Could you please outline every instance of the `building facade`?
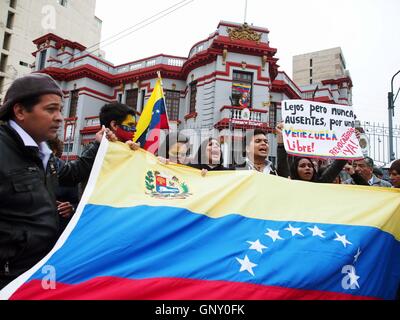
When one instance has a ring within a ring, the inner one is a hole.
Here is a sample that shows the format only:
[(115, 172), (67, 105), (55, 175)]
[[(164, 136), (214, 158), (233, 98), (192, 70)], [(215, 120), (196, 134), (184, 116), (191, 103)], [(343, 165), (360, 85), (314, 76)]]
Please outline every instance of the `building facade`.
[[(100, 43), (102, 22), (95, 15), (96, 0), (0, 0), (0, 48), (1, 52), (0, 59), (0, 99), (2, 98), (10, 83), (15, 79), (31, 72), (34, 59), (31, 53), (37, 50), (32, 41), (37, 38), (50, 32), (57, 33), (60, 37), (67, 38), (73, 38), (78, 42), (88, 47)], [(91, 50), (97, 49), (94, 46)]]
[(316, 83), (320, 83), (324, 80), (331, 79), (338, 79), (343, 78), (349, 75), (346, 69), (346, 63), (341, 48), (335, 48), (329, 49), (293, 56), (293, 80), (300, 86), (304, 86)]
[[(352, 90), (351, 92), (352, 83), (350, 73), (346, 68), (346, 63), (341, 48), (336, 48), (328, 49), (299, 55), (293, 56), (293, 80), (301, 88), (303, 92), (307, 92), (309, 97), (319, 99), (323, 97), (329, 96), (331, 100), (338, 101), (342, 104), (352, 104)], [(336, 86), (333, 91), (329, 91), (330, 84)]]
[[(80, 153), (82, 146), (91, 141), (99, 127), (98, 111), (106, 103), (118, 101), (128, 104), (140, 114), (155, 85), (158, 70), (162, 75), (170, 124), (173, 130), (182, 130), (191, 138), (192, 150), (196, 150), (203, 137), (213, 134), (219, 134), (226, 162), (231, 163), (236, 150), (243, 150), (243, 137), (246, 130), (259, 128), (269, 132), (272, 161), (276, 155), (276, 144), (274, 130), (277, 122), (281, 120), (281, 101), (288, 99), (308, 99), (309, 93), (300, 89), (287, 75), (284, 71), (278, 71), (277, 49), (270, 46), (268, 29), (222, 21), (209, 37), (194, 44), (186, 58), (166, 55), (158, 55), (116, 66), (105, 60), (88, 53), (85, 47), (76, 42), (68, 41), (53, 34), (48, 34), (33, 41), (37, 46), (35, 67), (37, 72), (44, 72), (54, 77), (60, 84), (65, 94), (64, 115), (66, 119), (64, 130), (62, 134), (65, 142), (65, 157), (74, 158)], [(316, 100), (327, 102), (339, 103), (342, 94), (338, 94), (340, 84), (331, 79), (323, 84)]]

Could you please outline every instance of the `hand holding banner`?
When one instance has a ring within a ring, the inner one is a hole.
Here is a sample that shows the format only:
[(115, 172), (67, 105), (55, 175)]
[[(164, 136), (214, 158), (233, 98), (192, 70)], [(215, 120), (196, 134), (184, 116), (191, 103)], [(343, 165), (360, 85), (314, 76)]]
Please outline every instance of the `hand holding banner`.
[(355, 133), (354, 124), (354, 113), (351, 106), (336, 105), (302, 100), (286, 100), (282, 102), (282, 117), (285, 124), (283, 134), (285, 148), (288, 154), (305, 156), (352, 160), (363, 158), (359, 143)]

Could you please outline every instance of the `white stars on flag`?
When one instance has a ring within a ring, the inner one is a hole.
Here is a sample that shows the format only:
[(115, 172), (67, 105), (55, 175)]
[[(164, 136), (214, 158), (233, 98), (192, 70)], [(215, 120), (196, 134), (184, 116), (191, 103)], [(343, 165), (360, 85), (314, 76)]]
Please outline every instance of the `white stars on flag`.
[(358, 260), (362, 252), (359, 247), (357, 253), (354, 257), (354, 262), (355, 264)]
[[(253, 262), (260, 263), (261, 259), (265, 259), (260, 255), (264, 255), (268, 256), (273, 253), (275, 248), (281, 244), (286, 246), (291, 245), (291, 242), (303, 239), (308, 241), (302, 241), (298, 250), (304, 250), (303, 246), (313, 245), (315, 240), (319, 241), (321, 245), (327, 245), (336, 243), (336, 241), (341, 243), (344, 246), (338, 245), (343, 251), (354, 244), (348, 239), (346, 234), (340, 234), (332, 230), (326, 231), (329, 225), (325, 225), (324, 230), (318, 226), (314, 225), (299, 227), (294, 227), (290, 222), (284, 226), (281, 226), (278, 230), (267, 228), (264, 234), (265, 238), (260, 238), (254, 241), (246, 241), (247, 255), (245, 255), (243, 259), (235, 257), (236, 261), (240, 263), (240, 273), (246, 271), (255, 278), (255, 272), (253, 269), (259, 265)], [(351, 287), (359, 287), (358, 280), (361, 278), (353, 271), (347, 270), (347, 280)], [(354, 257), (354, 263), (358, 261), (361, 254), (361, 250), (359, 247), (358, 251)], [(307, 233), (307, 228), (311, 232)], [(290, 235), (284, 232), (290, 232)]]
[(346, 235), (339, 235), (339, 234), (335, 232), (336, 236), (336, 239), (335, 237), (334, 241), (338, 241), (342, 243), (345, 248), (346, 248), (348, 244), (351, 245), (352, 243), (346, 239)]
[(284, 229), (285, 230), (291, 232), (292, 236), (294, 237), (295, 235), (299, 235), (304, 236), (301, 232), (301, 230), (300, 232), (301, 228), (295, 228), (290, 225), (292, 224), (289, 224), (289, 227)]
[(253, 250), (254, 250), (262, 254), (264, 252), (261, 250), (266, 249), (267, 249), (267, 247), (263, 245), (260, 241), (261, 240), (256, 240), (255, 242), (247, 241), (247, 243), (251, 244), (250, 248), (248, 249)]
[(269, 237), (273, 240), (274, 243), (277, 240), (282, 240), (284, 239), (279, 236), (279, 230), (277, 231), (269, 229), (268, 230), (267, 228), (268, 232), (264, 234)]
[(355, 287), (360, 288), (358, 281), (359, 278), (360, 280), (360, 276), (357, 276), (355, 272), (355, 271), (354, 267), (348, 274), (348, 276), (350, 280), (350, 287), (352, 287), (357, 286)]
[(325, 238), (324, 233), (327, 232), (320, 229), (316, 226), (312, 227), (314, 228), (307, 228), (312, 232), (312, 236), (315, 237), (320, 236), (318, 237)]
[(258, 265), (253, 263), (249, 260), (247, 254), (244, 259), (236, 258), (236, 260), (240, 263), (241, 267), (239, 272), (248, 271), (251, 275), (255, 276), (255, 275), (252, 269)]

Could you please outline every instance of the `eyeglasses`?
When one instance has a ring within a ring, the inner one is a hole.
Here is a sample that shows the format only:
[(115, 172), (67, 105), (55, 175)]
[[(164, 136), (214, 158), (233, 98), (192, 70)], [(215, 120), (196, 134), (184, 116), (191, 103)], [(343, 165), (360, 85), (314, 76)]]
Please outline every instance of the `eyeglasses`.
[(123, 124), (119, 125), (120, 128), (125, 131), (130, 132), (136, 132), (136, 126), (134, 125), (129, 126), (125, 125), (121, 125)]

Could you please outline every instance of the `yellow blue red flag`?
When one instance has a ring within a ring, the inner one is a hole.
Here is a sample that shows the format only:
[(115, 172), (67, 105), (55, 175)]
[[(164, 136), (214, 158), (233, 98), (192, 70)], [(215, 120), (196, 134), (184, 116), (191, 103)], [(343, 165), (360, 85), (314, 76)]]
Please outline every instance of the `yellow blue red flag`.
[(400, 192), (393, 189), (321, 184), (289, 180), (252, 171), (223, 172), (209, 172), (205, 178), (201, 176), (200, 171), (180, 165), (163, 165), (151, 154), (143, 150), (133, 152), (124, 144), (103, 141), (89, 183), (77, 212), (54, 248), (43, 260), (0, 292), (1, 299), (192, 299), (198, 300), (230, 299), (394, 299), (399, 286), (400, 272)]
[(159, 147), (161, 130), (168, 130), (169, 128), (168, 118), (166, 110), (164, 94), (161, 83), (161, 78), (157, 78), (156, 84), (150, 97), (143, 110), (136, 127), (135, 142), (139, 142), (142, 148), (155, 154)]

